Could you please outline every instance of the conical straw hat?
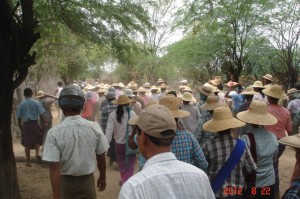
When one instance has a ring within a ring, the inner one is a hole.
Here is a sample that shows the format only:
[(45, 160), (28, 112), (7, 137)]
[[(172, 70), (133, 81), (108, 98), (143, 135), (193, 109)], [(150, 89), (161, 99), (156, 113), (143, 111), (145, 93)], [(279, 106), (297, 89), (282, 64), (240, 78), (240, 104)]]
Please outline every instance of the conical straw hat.
[(207, 99), (206, 103), (201, 106), (200, 105), (200, 109), (205, 110), (214, 110), (219, 107), (225, 107), (228, 105), (224, 102), (220, 102), (219, 99), (219, 97), (217, 96), (215, 96), (211, 95), (213, 96), (208, 96)]
[(267, 105), (264, 101), (258, 100), (253, 100), (250, 105), (249, 109), (246, 111), (241, 112), (237, 114), (237, 118), (247, 123), (261, 125), (273, 125), (277, 123), (277, 118), (267, 112)]
[(270, 86), (269, 86), (263, 90), (261, 91), (266, 95), (274, 98), (281, 99), (285, 99), (286, 97), (286, 96), (283, 91), (281, 86), (277, 85), (272, 85)]
[(122, 105), (128, 104), (134, 101), (134, 100), (129, 99), (127, 95), (120, 95), (117, 100), (113, 100), (112, 102), (113, 104)]
[(192, 94), (188, 92), (184, 92), (181, 98), (183, 101), (189, 101), (187, 102), (193, 101), (193, 95)]
[(256, 88), (265, 88), (262, 83), (261, 81), (255, 81), (253, 85), (251, 85), (251, 87)]
[(199, 88), (198, 86), (198, 91), (203, 94), (207, 96), (212, 95), (213, 94), (212, 89), (210, 86), (200, 86)]
[(191, 114), (187, 111), (181, 110), (179, 109), (178, 98), (172, 95), (168, 95), (159, 99), (159, 104), (162, 105), (166, 106), (172, 113), (175, 119), (176, 118), (181, 118), (189, 116)]
[(229, 129), (241, 127), (245, 125), (245, 123), (233, 117), (231, 110), (227, 107), (219, 107), (215, 109), (213, 115), (213, 119), (210, 120), (203, 125), (203, 129), (206, 131), (211, 132), (217, 132)]
[(144, 87), (140, 87), (137, 91), (138, 92), (147, 92), (147, 91)]
[(38, 91), (36, 97), (36, 98), (40, 98), (44, 96), (45, 95), (44, 91)]
[(290, 95), (294, 93), (299, 93), (300, 91), (300, 90), (297, 90), (296, 88), (292, 88), (288, 90), (287, 95)]
[(296, 135), (288, 136), (284, 137), (278, 140), (279, 143), (289, 146), (293, 147), (300, 148), (300, 134), (294, 134)]

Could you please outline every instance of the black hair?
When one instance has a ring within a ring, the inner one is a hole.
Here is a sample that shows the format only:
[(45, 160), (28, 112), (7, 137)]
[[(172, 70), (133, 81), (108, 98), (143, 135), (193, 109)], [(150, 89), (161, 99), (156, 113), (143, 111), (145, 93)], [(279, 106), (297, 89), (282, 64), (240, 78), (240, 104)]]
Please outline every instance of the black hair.
[(248, 100), (246, 101), (251, 101), (253, 99), (254, 95), (244, 95), (244, 99)]
[(265, 95), (262, 91), (264, 88), (259, 88), (255, 87), (254, 90), (255, 92), (259, 92), (262, 96), (264, 99)]
[(216, 86), (219, 90), (223, 91), (221, 90), (223, 90), (223, 85), (221, 83)]
[(270, 97), (272, 96), (267, 96), (268, 98), (268, 102), (271, 104), (278, 104), (279, 99), (278, 98)]
[(183, 104), (186, 105), (190, 103), (189, 101), (184, 101), (183, 99)]
[(62, 86), (63, 85), (61, 81), (58, 81), (57, 85), (58, 83), (58, 86)]
[[(173, 136), (170, 138), (163, 139), (161, 138), (154, 137), (145, 133), (145, 134), (154, 145), (159, 146), (170, 146), (173, 140), (174, 136)], [(169, 129), (171, 130), (166, 130), (160, 133), (162, 135), (168, 136), (172, 135), (176, 135), (175, 134), (174, 130), (173, 130)]]
[(175, 96), (176, 97), (177, 97), (177, 93), (176, 92), (172, 90), (173, 91), (170, 91), (166, 94), (171, 94)]
[(27, 97), (31, 97), (33, 94), (33, 92), (31, 88), (25, 88), (24, 91), (24, 96)]
[(117, 107), (116, 114), (118, 123), (121, 123), (123, 115), (124, 115), (124, 113), (123, 106), (125, 105), (118, 105)]

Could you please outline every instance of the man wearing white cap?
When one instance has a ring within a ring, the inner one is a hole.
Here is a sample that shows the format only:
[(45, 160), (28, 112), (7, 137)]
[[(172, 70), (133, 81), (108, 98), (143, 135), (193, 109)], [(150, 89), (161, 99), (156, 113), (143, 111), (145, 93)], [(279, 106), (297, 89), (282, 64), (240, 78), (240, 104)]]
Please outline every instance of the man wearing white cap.
[(137, 126), (138, 133), (137, 139), (140, 152), (147, 160), (143, 168), (143, 170), (133, 176), (123, 185), (119, 195), (119, 199), (164, 199), (168, 198), (189, 199), (199, 199), (214, 198), (208, 179), (205, 173), (196, 167), (181, 161), (178, 161), (172, 152), (170, 146), (175, 135), (176, 123), (170, 110), (164, 106), (155, 104), (145, 108), (137, 118), (132, 118), (129, 123)]

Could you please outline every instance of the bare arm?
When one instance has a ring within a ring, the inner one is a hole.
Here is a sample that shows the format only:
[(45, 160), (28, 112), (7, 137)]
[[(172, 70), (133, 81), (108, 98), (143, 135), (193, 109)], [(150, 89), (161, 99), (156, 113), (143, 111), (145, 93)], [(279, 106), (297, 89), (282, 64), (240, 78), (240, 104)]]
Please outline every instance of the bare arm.
[(60, 196), (60, 162), (52, 162), (49, 167), (50, 169), (50, 178), (53, 194), (53, 199), (58, 199), (62, 198)]
[(97, 165), (100, 175), (97, 181), (97, 183), (98, 191), (102, 191), (101, 192), (105, 190), (106, 186), (106, 162), (105, 153), (104, 153), (100, 155), (96, 155), (97, 163)]

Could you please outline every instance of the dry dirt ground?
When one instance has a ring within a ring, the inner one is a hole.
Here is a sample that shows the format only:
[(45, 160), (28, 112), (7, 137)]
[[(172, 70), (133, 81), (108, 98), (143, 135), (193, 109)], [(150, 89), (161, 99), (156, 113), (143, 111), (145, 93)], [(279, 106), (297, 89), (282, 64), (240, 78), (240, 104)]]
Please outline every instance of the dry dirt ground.
[[(49, 170), (47, 164), (36, 164), (34, 157), (34, 151), (31, 152), (31, 156), (34, 161), (31, 168), (25, 167), (25, 159), (24, 148), (20, 145), (18, 139), (14, 144), (14, 150), (16, 158), (19, 182), (21, 193), (23, 199), (52, 199), (52, 194), (49, 176)], [(293, 149), (288, 146), (280, 159), (280, 172), (281, 188), (280, 188), (282, 195), (287, 188), (288, 188), (290, 184), (290, 180), (293, 172), (295, 161), (295, 153)], [(111, 166), (107, 166), (107, 186), (105, 192), (97, 192), (97, 198), (106, 199), (117, 199), (120, 190), (119, 181), (120, 176), (118, 171), (114, 170)], [(99, 176), (98, 171), (95, 171), (95, 178)], [(54, 118), (54, 124), (58, 121)], [(56, 117), (56, 112), (54, 112), (54, 117)], [(137, 168), (136, 166), (135, 172), (137, 172)]]

